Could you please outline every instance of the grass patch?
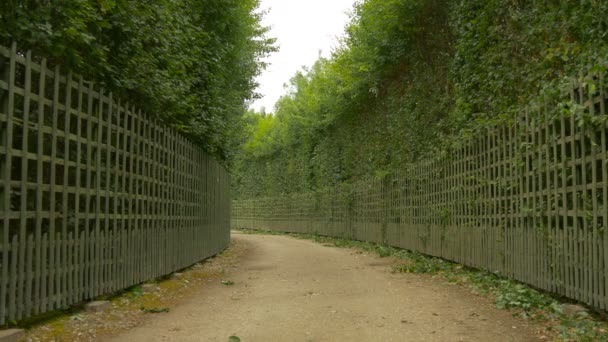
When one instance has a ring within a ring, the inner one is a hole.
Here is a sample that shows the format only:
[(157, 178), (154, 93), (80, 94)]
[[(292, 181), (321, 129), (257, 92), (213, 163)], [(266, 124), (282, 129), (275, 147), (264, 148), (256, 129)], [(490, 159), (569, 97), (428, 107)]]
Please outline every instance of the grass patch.
[(76, 312), (78, 311), (78, 308), (70, 307), (70, 308), (55, 310), (40, 314), (27, 319), (16, 321), (14, 320), (6, 322), (8, 323), (0, 327), (0, 329), (16, 328), (29, 329), (34, 326), (38, 325), (42, 323), (53, 323), (64, 318), (72, 316)]
[(171, 310), (167, 307), (148, 307), (150, 308), (145, 307), (141, 306), (143, 307), (140, 307), (140, 310), (145, 313), (149, 313), (153, 314), (160, 313), (167, 313)]
[(394, 268), (393, 272), (428, 274), (445, 279), (450, 283), (468, 288), (472, 291), (493, 298), (497, 308), (509, 310), (516, 316), (548, 324), (547, 329), (549, 333), (558, 335), (560, 341), (608, 341), (608, 323), (598, 315), (592, 314), (585, 314), (575, 317), (570, 317), (563, 314), (560, 299), (530, 286), (498, 275), (484, 270), (474, 269), (436, 257), (427, 256), (417, 252), (374, 243), (348, 240), (311, 234), (285, 233), (262, 230), (238, 230), (243, 234), (285, 235), (310, 240), (326, 245), (342, 248), (354, 248), (377, 254), (381, 257), (394, 257), (399, 259), (404, 263)]

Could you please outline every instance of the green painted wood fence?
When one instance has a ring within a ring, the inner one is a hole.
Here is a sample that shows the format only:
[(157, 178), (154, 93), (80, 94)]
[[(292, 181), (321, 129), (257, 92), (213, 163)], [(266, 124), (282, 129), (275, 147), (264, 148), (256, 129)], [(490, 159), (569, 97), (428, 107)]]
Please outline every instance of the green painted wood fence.
[(410, 166), (400, 174), (380, 180), (374, 179), (309, 193), (233, 201), (232, 227), (311, 233), (383, 243), (441, 257), (474, 267), (485, 269), (588, 304), (602, 310), (608, 307), (608, 154), (607, 130), (608, 82), (601, 75), (584, 77), (573, 82), (563, 94), (532, 107), (517, 120), (474, 134), (470, 141), (434, 161), (423, 161)]
[(0, 48), (0, 325), (56, 309), (119, 290), (188, 266), (222, 251), (229, 244), (229, 175), (224, 168), (185, 138), (125, 103), (117, 100), (94, 84), (47, 67), (45, 59), (35, 64), (30, 53), (18, 53), (14, 44), (10, 49)]

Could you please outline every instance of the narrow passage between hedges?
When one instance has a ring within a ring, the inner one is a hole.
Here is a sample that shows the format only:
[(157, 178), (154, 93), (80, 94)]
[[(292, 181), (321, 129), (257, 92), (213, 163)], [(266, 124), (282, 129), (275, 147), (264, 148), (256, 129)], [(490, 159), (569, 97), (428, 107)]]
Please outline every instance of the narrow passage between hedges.
[(225, 282), (216, 281), (197, 289), (192, 297), (166, 314), (152, 316), (143, 326), (113, 337), (109, 341), (228, 341), (230, 336), (237, 336), (243, 341), (513, 341), (538, 340), (532, 323), (514, 318), (508, 311), (498, 310), (489, 299), (478, 296), (463, 288), (448, 284), (443, 280), (426, 275), (391, 273), (392, 267), (398, 260), (369, 255), (358, 250), (327, 247), (315, 242), (280, 236), (233, 234), (233, 240), (244, 249), (237, 267), (224, 274)]

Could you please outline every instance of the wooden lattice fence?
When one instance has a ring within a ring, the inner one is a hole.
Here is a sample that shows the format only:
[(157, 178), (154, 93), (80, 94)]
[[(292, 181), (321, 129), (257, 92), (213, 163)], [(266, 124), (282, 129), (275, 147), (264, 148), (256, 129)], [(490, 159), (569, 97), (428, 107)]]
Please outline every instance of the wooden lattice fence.
[(229, 243), (229, 176), (225, 169), (200, 149), (171, 129), (144, 115), (126, 103), (118, 101), (95, 84), (76, 78), (70, 73), (62, 74), (57, 66), (51, 71), (43, 58), (38, 64), (32, 61), (31, 53), (19, 53), (14, 45), (9, 49), (0, 46), (0, 325), (73, 304), (134, 285), (188, 266), (223, 250)]
[(477, 268), (485, 269), (588, 304), (602, 310), (608, 309), (608, 157), (607, 125), (608, 87), (604, 75), (583, 77), (575, 80), (567, 92), (535, 105), (517, 119), (477, 133), (470, 140), (439, 158), (411, 165), (399, 175), (379, 180), (374, 179), (311, 193), (233, 201), (232, 227), (312, 233), (383, 243), (438, 256)]

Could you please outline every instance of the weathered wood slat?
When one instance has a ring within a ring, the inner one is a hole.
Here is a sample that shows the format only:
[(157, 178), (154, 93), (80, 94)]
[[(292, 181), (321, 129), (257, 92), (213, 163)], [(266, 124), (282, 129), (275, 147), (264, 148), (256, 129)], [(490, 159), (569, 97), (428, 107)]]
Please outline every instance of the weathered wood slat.
[[(113, 226), (117, 233), (116, 240), (117, 238), (116, 251), (115, 268), (112, 273), (117, 275), (117, 279), (115, 281), (115, 288), (118, 289), (123, 288), (124, 280), (123, 264), (124, 262), (122, 234), (121, 233), (124, 228), (122, 221), (118, 216), (120, 206), (119, 205), (120, 201), (122, 201), (122, 197), (120, 192), (119, 173), (118, 171), (120, 163), (120, 154), (118, 150), (120, 148), (121, 136), (121, 132), (116, 129), (116, 133), (114, 143), (117, 150), (115, 154), (113, 162), (113, 169), (114, 177), (113, 188), (114, 192), (113, 201)], [(115, 109), (115, 121), (117, 125), (121, 122), (121, 103), (119, 99)]]
[(17, 302), (18, 298), (17, 293), (19, 284), (18, 281), (18, 255), (20, 246), (19, 245), (18, 235), (14, 235), (12, 238), (12, 246), (10, 256), (11, 254), (11, 262), (9, 274), (9, 298), (8, 313), (7, 315), (9, 320), (13, 320), (17, 319), (17, 308), (19, 303)]
[(22, 317), (29, 317), (32, 313), (32, 307), (33, 277), (33, 256), (34, 242), (32, 234), (28, 234), (27, 239), (25, 271), (26, 282), (25, 285), (25, 307), (24, 312)]
[[(84, 211), (88, 215), (84, 218), (85, 222), (84, 230), (85, 248), (85, 276), (84, 280), (85, 296), (86, 298), (90, 298), (94, 296), (93, 291), (93, 275), (92, 268), (93, 270), (92, 259), (93, 261), (91, 242), (93, 238), (91, 236), (91, 226), (90, 228), (91, 219), (89, 216), (90, 212), (96, 213), (91, 210), (91, 202), (92, 194), (90, 190), (93, 184), (91, 179), (92, 175), (92, 145), (87, 143), (85, 158), (86, 165), (85, 170), (86, 184), (85, 186), (87, 190), (85, 197), (85, 207)], [(86, 137), (88, 141), (93, 141), (93, 126), (89, 118), (93, 118), (93, 98), (90, 94), (92, 93), (92, 84), (90, 84), (86, 93), (87, 103), (87, 107), (86, 112), (88, 116), (82, 121), (81, 125), (86, 125)]]
[(41, 280), (40, 299), (39, 297), (40, 305), (40, 312), (45, 312), (50, 309), (48, 305), (49, 300), (48, 295), (47, 288), (48, 280), (47, 282), (49, 270), (48, 272), (47, 256), (49, 252), (48, 238), (48, 234), (44, 233), (41, 238), (41, 265), (40, 274)]
[[(27, 159), (21, 158), (21, 177), (20, 200), (19, 210), (21, 214), (19, 222), (19, 242), (20, 247), (19, 254), (19, 265), (25, 265), (25, 261), (27, 245), (27, 219), (23, 216), (27, 209), (28, 200), (27, 178), (28, 174), (27, 172), (29, 163)], [(31, 52), (27, 52), (25, 62), (25, 94), (23, 100), (23, 106), (22, 142), (21, 140), (22, 149), (26, 151), (28, 150), (29, 125), (31, 84)], [(17, 301), (21, 302), (25, 301), (27, 306), (31, 299), (27, 290), (25, 277), (27, 273), (23, 270), (19, 272)], [(17, 319), (23, 318), (23, 306), (17, 306)]]
[[(68, 299), (65, 294), (69, 293), (68, 282), (68, 275), (65, 271), (68, 266), (68, 246), (64, 243), (61, 247), (61, 259), (60, 263), (63, 265), (64, 271), (61, 275), (60, 282), (60, 289), (61, 297), (60, 306), (64, 307), (67, 305)], [(72, 74), (68, 71), (67, 80), (67, 88), (65, 91), (64, 133), (65, 138), (69, 135), (72, 109), (71, 99), (72, 93)], [(68, 194), (67, 190), (62, 192), (61, 220), (62, 224), (61, 229), (61, 234), (64, 238), (68, 236), (68, 223), (70, 216), (68, 205)], [(63, 141), (64, 145), (63, 157), (66, 161), (70, 159), (70, 141), (69, 138)], [(64, 187), (70, 183), (69, 174), (69, 167), (64, 165), (63, 170), (63, 183)]]
[(12, 164), (12, 153), (14, 102), (15, 67), (16, 51), (16, 44), (13, 44), (11, 48), (1, 59), (3, 66), (3, 72), (2, 79), (6, 80), (8, 84), (6, 95), (1, 98), (0, 109), (6, 116), (6, 127), (1, 133), (2, 144), (6, 147), (4, 154), (5, 154), (1, 171), (4, 184), (1, 202), (1, 207), (4, 214), (2, 218), (2, 238), (1, 242), (3, 246), (1, 267), (2, 265), (0, 284), (0, 325), (5, 323), (9, 306), (7, 300), (10, 294), (9, 289), (9, 250), (10, 238), (9, 233), (10, 221), (6, 213), (11, 211), (10, 195), (12, 191), (10, 187)]

